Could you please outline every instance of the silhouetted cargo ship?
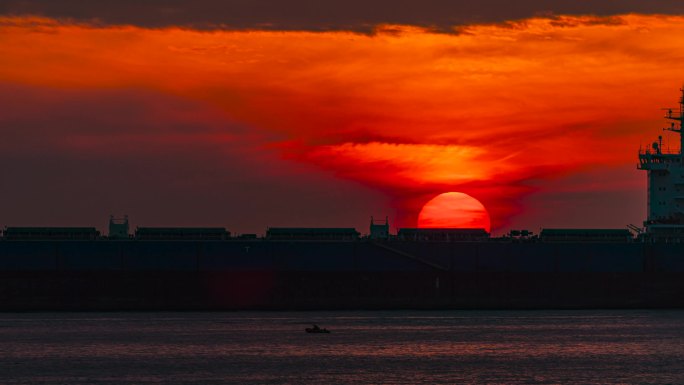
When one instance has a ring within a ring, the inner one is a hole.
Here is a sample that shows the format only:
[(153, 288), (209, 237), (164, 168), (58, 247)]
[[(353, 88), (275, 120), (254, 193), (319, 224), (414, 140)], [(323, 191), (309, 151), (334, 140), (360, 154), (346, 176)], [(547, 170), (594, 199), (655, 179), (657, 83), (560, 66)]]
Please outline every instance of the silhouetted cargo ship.
[[(263, 238), (251, 233), (233, 237), (225, 228), (140, 227), (131, 235), (127, 218), (110, 220), (108, 236), (103, 236), (93, 227), (6, 227), (0, 242), (0, 310), (208, 310), (253, 309), (532, 308), (684, 307), (684, 205), (684, 161), (681, 150), (666, 154), (659, 141), (639, 153), (639, 168), (648, 172), (648, 216), (643, 228), (632, 226), (628, 229), (544, 229), (537, 235), (525, 230), (511, 231), (506, 237), (492, 238), (484, 229), (402, 229), (391, 235), (388, 221), (377, 223), (371, 219), (368, 237), (351, 228), (269, 228)], [(666, 128), (681, 135), (684, 90), (678, 115), (669, 110), (666, 117), (678, 123)]]

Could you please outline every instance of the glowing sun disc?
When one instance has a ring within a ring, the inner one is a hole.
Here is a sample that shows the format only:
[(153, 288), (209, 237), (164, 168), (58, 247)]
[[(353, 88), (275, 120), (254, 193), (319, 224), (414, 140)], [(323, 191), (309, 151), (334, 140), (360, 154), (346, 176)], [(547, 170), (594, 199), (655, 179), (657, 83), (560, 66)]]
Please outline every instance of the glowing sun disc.
[(464, 193), (456, 192), (447, 192), (439, 195), (425, 204), (419, 214), (418, 219), (418, 228), (483, 228), (489, 232), (490, 230), (490, 217), (485, 207), (476, 199)]

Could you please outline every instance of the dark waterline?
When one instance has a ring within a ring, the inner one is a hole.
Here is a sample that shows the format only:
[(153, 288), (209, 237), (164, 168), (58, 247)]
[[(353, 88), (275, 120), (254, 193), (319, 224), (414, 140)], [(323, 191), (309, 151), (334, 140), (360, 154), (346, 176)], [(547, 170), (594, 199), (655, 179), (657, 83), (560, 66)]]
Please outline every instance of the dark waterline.
[[(43, 384), (194, 383), (198, 384), (239, 383), (490, 383), (512, 384), (589, 383), (641, 383), (645, 384), (684, 383), (684, 310), (588, 310), (584, 311), (395, 311), (178, 313), (0, 313), (0, 384)], [(331, 334), (306, 334), (303, 329), (313, 323), (332, 330)]]

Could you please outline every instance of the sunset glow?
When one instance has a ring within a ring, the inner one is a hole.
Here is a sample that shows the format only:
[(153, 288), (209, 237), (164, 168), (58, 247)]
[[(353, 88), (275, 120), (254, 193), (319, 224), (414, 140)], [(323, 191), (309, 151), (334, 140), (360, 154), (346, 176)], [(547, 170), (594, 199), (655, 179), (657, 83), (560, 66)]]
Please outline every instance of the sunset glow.
[[(637, 145), (652, 138), (648, 130), (660, 125), (658, 108), (669, 104), (681, 79), (679, 64), (684, 46), (684, 17), (632, 15), (610, 17), (562, 16), (498, 24), (464, 26), (455, 33), (436, 33), (419, 27), (379, 25), (373, 34), (340, 31), (314, 32), (199, 30), (172, 27), (153, 29), (130, 26), (100, 26), (33, 17), (0, 17), (0, 84), (15, 86), (46, 102), (40, 106), (45, 113), (59, 109), (59, 99), (49, 99), (56, 92), (69, 92), (75, 103), (120, 92), (137, 96), (144, 119), (139, 125), (117, 127), (117, 135), (90, 126), (57, 135), (49, 125), (30, 135), (51, 149), (67, 153), (98, 154), (116, 145), (119, 152), (145, 152), (147, 147), (203, 143), (213, 146), (248, 146), (243, 162), (258, 164), (263, 154), (272, 154), (287, 162), (308, 163), (322, 172), (383, 192), (397, 212), (397, 225), (411, 225), (425, 202), (442, 191), (461, 191), (478, 197), (489, 208), (494, 229), (507, 225), (514, 216), (527, 213), (524, 201), (531, 193), (545, 193), (544, 181), (554, 181), (593, 167), (619, 167), (634, 164)], [(607, 172), (601, 179), (601, 189), (641, 189), (639, 173), (629, 180)], [(196, 107), (167, 110), (155, 108), (161, 97)], [(14, 124), (23, 118), (8, 109), (1, 110), (0, 120)], [(556, 185), (563, 189), (590, 191), (592, 185)], [(180, 121), (193, 130), (166, 129)], [(101, 106), (92, 102), (90, 109), (96, 114)], [(154, 132), (137, 127), (157, 126)], [(227, 129), (226, 121), (241, 129)]]
[(486, 209), (478, 200), (466, 194), (455, 192), (450, 192), (441, 194), (426, 203), (420, 212), (418, 218), (418, 227), (423, 228), (482, 228), (490, 232), (490, 219)]

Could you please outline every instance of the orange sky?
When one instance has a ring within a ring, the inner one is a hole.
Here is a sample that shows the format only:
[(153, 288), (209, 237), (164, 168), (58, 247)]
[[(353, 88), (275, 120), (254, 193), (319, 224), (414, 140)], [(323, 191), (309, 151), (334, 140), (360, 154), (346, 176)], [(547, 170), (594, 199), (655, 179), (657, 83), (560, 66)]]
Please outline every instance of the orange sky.
[[(258, 143), (258, 151), (277, 153), (284, 162), (308, 162), (321, 170), (385, 193), (397, 210), (397, 223), (412, 227), (421, 205), (439, 193), (460, 190), (480, 200), (490, 212), (493, 228), (503, 228), (517, 217), (540, 209), (528, 207), (527, 196), (546, 191), (607, 191), (611, 193), (642, 188), (642, 175), (635, 171), (628, 181), (608, 170), (590, 180), (580, 178), (566, 183), (558, 180), (594, 170), (635, 164), (638, 145), (654, 138), (661, 124), (659, 107), (674, 105), (683, 76), (681, 72), (684, 53), (684, 17), (628, 15), (608, 18), (576, 17), (539, 18), (496, 25), (472, 25), (447, 35), (407, 26), (380, 26), (370, 35), (347, 32), (200, 31), (176, 28), (104, 27), (70, 24), (42, 18), (0, 18), (0, 84), (26, 85), (50, 94), (51, 90), (116, 90), (167, 95), (207, 106), (213, 113), (155, 110), (153, 100), (147, 101), (161, 123), (172, 116), (204, 125), (208, 129), (189, 132), (138, 132), (124, 136), (90, 127), (56, 140), (52, 145), (92, 155), (115, 143), (123, 146), (140, 138), (158, 143), (208, 142), (221, 144), (246, 140)], [(248, 127), (241, 133), (222, 131), (217, 116)]]

